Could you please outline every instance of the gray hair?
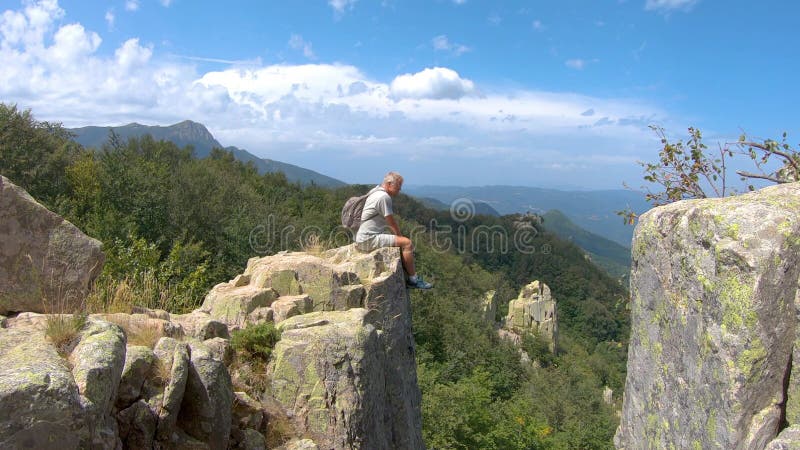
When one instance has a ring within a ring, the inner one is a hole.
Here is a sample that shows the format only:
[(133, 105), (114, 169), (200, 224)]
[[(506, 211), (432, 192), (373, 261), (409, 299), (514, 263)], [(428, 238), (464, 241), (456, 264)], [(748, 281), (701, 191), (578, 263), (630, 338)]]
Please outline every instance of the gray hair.
[(384, 185), (385, 184), (390, 184), (395, 186), (402, 185), (403, 181), (403, 177), (398, 173), (393, 171), (386, 174), (383, 180)]

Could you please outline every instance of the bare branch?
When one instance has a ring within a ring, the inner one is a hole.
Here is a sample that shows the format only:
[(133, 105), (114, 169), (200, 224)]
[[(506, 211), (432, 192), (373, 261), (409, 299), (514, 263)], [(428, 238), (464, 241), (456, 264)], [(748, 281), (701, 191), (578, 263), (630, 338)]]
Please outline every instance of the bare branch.
[(737, 171), (736, 173), (741, 176), (748, 178), (762, 179), (774, 182), (780, 184), (787, 183), (788, 181), (776, 177), (772, 175), (760, 174), (756, 174), (744, 171)]

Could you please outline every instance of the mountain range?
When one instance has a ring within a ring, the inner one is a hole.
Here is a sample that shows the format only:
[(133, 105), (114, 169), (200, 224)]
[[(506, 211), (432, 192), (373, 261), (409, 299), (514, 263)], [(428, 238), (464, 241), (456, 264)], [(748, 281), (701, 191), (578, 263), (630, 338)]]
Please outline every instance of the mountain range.
[[(459, 187), (437, 186), (404, 186), (404, 191), (433, 209), (446, 210), (458, 200), (471, 199), (475, 214), (497, 216), (531, 211), (543, 216), (545, 228), (561, 237), (572, 241), (587, 252), (587, 256), (613, 275), (621, 277), (628, 271), (630, 264), (629, 248), (633, 227), (624, 224), (615, 211), (629, 208), (640, 214), (649, 208), (641, 193), (627, 190), (585, 191), (568, 191), (531, 187), (507, 186)], [(192, 146), (196, 157), (208, 156), (213, 148), (221, 148), (233, 153), (234, 157), (244, 162), (252, 162), (260, 173), (283, 172), (289, 181), (305, 185), (314, 184), (325, 187), (345, 186), (344, 182), (308, 169), (282, 162), (258, 157), (246, 150), (232, 146), (224, 147), (202, 124), (187, 120), (170, 126), (149, 126), (133, 123), (122, 126), (92, 126), (70, 129), (75, 141), (88, 148), (101, 148), (108, 140), (112, 131), (123, 141), (148, 135), (158, 140), (168, 140), (181, 147)]]
[(128, 139), (151, 135), (154, 139), (170, 141), (180, 147), (192, 146), (197, 157), (202, 158), (208, 156), (213, 148), (220, 148), (232, 152), (235, 158), (244, 162), (252, 162), (260, 173), (283, 172), (290, 182), (298, 182), (302, 184), (314, 184), (325, 187), (343, 187), (346, 183), (311, 170), (283, 162), (258, 157), (246, 150), (231, 146), (225, 147), (218, 141), (213, 136), (204, 125), (188, 120), (170, 126), (148, 126), (135, 123), (116, 127), (102, 126), (91, 126), (69, 129), (74, 135), (74, 140), (87, 148), (100, 148), (107, 142), (112, 131), (124, 142)]
[(570, 241), (585, 251), (587, 255), (593, 262), (615, 278), (622, 281), (625, 286), (628, 282), (631, 264), (631, 253), (629, 248), (586, 230), (574, 224), (565, 214), (558, 210), (550, 210), (542, 216), (544, 229), (563, 239)]
[(475, 203), (486, 203), (502, 215), (517, 213), (532, 212), (542, 215), (551, 210), (559, 210), (576, 225), (585, 230), (613, 241), (625, 247), (630, 247), (634, 227), (624, 224), (622, 218), (615, 212), (629, 208), (639, 215), (650, 208), (642, 193), (630, 190), (574, 191), (565, 191), (534, 187), (506, 186), (492, 186), (459, 187), (453, 186), (404, 186), (404, 191), (410, 195), (434, 199), (447, 204), (451, 204), (459, 200), (468, 199)]

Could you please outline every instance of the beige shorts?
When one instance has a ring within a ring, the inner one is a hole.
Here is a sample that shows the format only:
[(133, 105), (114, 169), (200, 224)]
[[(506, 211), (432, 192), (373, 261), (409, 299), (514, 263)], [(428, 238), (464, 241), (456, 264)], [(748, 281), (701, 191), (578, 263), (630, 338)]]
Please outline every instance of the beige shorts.
[(362, 252), (370, 252), (379, 248), (396, 246), (396, 236), (393, 234), (378, 234), (373, 236), (362, 242), (355, 244), (357, 249)]

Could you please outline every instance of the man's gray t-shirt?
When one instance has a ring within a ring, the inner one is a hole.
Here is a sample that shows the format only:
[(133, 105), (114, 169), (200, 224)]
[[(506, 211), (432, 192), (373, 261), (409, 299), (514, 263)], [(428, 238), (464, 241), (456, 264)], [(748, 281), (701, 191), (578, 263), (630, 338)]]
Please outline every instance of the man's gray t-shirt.
[(355, 242), (360, 243), (376, 235), (385, 233), (387, 225), (385, 217), (393, 214), (392, 205), (392, 199), (383, 189), (378, 186), (373, 191), (366, 200), (361, 217), (362, 222), (356, 235)]

